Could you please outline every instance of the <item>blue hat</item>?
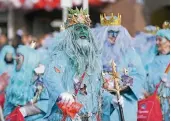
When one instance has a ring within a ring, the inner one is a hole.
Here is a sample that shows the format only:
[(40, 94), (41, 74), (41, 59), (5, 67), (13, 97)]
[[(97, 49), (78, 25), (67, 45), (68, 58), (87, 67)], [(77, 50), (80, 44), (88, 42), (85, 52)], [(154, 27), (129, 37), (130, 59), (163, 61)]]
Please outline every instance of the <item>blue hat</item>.
[(158, 31), (156, 35), (159, 36), (164, 37), (168, 39), (170, 42), (170, 30), (168, 29), (162, 29)]

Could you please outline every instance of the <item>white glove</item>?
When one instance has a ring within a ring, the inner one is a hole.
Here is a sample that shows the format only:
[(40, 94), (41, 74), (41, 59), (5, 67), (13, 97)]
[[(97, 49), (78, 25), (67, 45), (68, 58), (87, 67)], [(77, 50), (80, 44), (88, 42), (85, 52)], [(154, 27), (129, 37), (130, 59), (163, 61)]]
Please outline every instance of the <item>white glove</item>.
[(71, 94), (67, 92), (63, 92), (65, 93), (61, 93), (59, 97), (57, 98), (59, 98), (58, 103), (60, 103), (70, 105), (74, 102), (75, 102), (75, 100), (72, 94)]
[(23, 107), (22, 106), (19, 110), (23, 116), (24, 117), (28, 116), (27, 115), (27, 112), (25, 108)]
[(113, 103), (114, 107), (117, 107), (118, 105), (118, 101), (123, 108), (124, 106), (124, 100), (122, 96), (121, 95), (119, 100), (117, 100), (117, 96), (114, 96), (112, 100), (112, 105)]
[(34, 105), (32, 105), (28, 104), (30, 105), (26, 105), (24, 106), (19, 108), (19, 110), (21, 113), (23, 117), (31, 116), (34, 115), (42, 113), (41, 112), (41, 110)]
[(167, 74), (165, 73), (161, 76), (161, 80), (165, 83), (168, 81), (167, 76)]
[(45, 70), (45, 66), (41, 64), (38, 64), (40, 65), (36, 68), (34, 70), (36, 74), (43, 74)]
[(113, 89), (114, 88), (114, 84), (113, 77), (107, 73), (108, 74), (104, 74), (104, 78), (105, 80), (108, 84), (108, 89)]

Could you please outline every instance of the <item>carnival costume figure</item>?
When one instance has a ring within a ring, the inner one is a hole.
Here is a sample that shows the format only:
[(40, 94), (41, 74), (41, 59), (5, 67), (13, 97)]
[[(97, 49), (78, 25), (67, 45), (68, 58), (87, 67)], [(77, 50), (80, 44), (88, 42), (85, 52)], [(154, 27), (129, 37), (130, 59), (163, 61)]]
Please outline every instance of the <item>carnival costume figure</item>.
[(161, 84), (159, 85), (158, 94), (162, 108), (163, 116), (164, 121), (169, 121), (170, 119), (170, 75), (170, 71), (167, 73), (165, 73), (166, 68), (169, 66), (170, 60), (170, 29), (162, 29), (157, 32), (156, 45), (157, 49), (156, 54), (152, 62), (147, 67), (147, 81), (145, 85), (146, 88), (145, 88), (147, 92), (145, 94), (146, 98), (147, 97), (152, 94), (153, 94), (156, 88), (156, 87), (159, 83), (161, 80)]
[[(93, 37), (89, 27), (91, 22), (88, 14), (87, 10), (80, 10), (76, 9), (76, 10), (69, 9), (68, 19), (65, 24), (65, 30), (59, 34), (58, 39), (53, 47), (51, 54), (51, 60), (45, 72), (45, 81), (49, 91), (50, 97), (48, 105), (49, 109), (47, 114), (48, 120), (53, 121), (59, 121), (63, 120), (72, 121), (70, 120), (77, 121), (97, 121), (98, 118), (100, 118), (100, 113), (101, 103), (100, 99), (101, 97), (100, 93), (101, 87), (101, 79), (100, 81), (101, 73), (101, 50), (101, 45)], [(81, 107), (80, 110), (77, 110), (76, 115), (72, 117), (70, 115), (66, 115), (64, 111), (61, 107), (68, 107), (67, 112), (72, 108), (75, 103)]]
[(122, 90), (121, 91), (121, 97), (118, 101), (122, 102), (123, 109), (123, 113), (126, 121), (136, 121), (137, 119), (137, 103), (138, 99), (142, 98), (143, 93), (143, 85), (145, 78), (145, 72), (143, 66), (143, 65), (139, 56), (133, 48), (131, 43), (132, 39), (130, 35), (126, 29), (122, 26), (121, 25), (121, 15), (115, 16), (112, 13), (111, 16), (106, 16), (105, 14), (100, 16), (101, 23), (102, 27), (97, 28), (96, 33), (95, 35), (97, 39), (104, 42), (102, 60), (103, 66), (103, 70), (106, 74), (107, 72), (107, 77), (105, 77), (107, 81), (105, 81), (104, 85), (105, 87), (107, 82), (107, 87), (104, 88), (108, 89), (103, 94), (103, 103), (102, 101), (103, 107), (102, 106), (103, 116), (103, 120), (106, 121), (116, 121), (120, 121), (120, 117), (119, 110), (118, 106), (114, 105), (116, 101), (115, 97), (116, 97), (114, 94), (112, 98), (110, 94), (106, 92), (110, 87), (110, 89), (114, 87), (113, 82), (113, 77), (110, 77), (110, 73), (112, 72), (111, 62), (114, 60), (117, 66), (116, 70), (120, 75), (120, 77), (116, 77), (121, 79), (120, 84), (124, 86), (124, 87), (126, 86), (127, 87)]
[(17, 48), (16, 61), (15, 71), (14, 71), (13, 75), (10, 80), (10, 82), (6, 90), (6, 97), (4, 109), (4, 115), (6, 118), (6, 120), (15, 121), (35, 121), (39, 119), (45, 115), (47, 109), (47, 105), (46, 101), (49, 97), (48, 96), (47, 90), (45, 88), (42, 80), (42, 76), (44, 69), (42, 65), (39, 65), (40, 61), (39, 55), (33, 47), (34, 45), (35, 47), (35, 43), (32, 43), (31, 46), (24, 46), (22, 45)]

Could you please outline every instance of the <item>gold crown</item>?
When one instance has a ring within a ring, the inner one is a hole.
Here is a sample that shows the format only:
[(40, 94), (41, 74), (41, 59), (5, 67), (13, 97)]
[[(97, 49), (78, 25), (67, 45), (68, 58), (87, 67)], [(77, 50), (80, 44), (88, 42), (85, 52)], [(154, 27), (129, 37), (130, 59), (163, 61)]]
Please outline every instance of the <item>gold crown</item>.
[(77, 7), (75, 10), (69, 8), (68, 11), (68, 16), (67, 20), (65, 24), (65, 28), (67, 28), (75, 24), (81, 23), (86, 25), (89, 26), (90, 26), (91, 22), (90, 17), (89, 19), (88, 9), (83, 10), (81, 7), (80, 11)]
[(106, 16), (106, 14), (102, 14), (100, 15), (100, 19), (101, 25), (105, 26), (116, 25), (121, 25), (121, 16), (118, 12), (118, 16), (114, 16), (114, 15), (112, 12), (110, 18), (106, 18), (110, 16)]
[(159, 29), (160, 31), (160, 27), (156, 26), (152, 29), (148, 29), (146, 26), (144, 29), (145, 33), (151, 34), (155, 35), (156, 34)]
[(166, 21), (164, 22), (162, 27), (164, 28), (162, 29), (169, 29), (170, 28), (170, 24), (169, 21)]

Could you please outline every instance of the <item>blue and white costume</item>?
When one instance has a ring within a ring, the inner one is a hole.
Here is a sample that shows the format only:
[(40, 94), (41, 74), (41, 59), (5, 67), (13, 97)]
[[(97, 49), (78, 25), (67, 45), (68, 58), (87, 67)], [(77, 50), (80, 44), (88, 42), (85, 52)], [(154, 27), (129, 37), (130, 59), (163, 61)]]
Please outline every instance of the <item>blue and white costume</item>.
[[(19, 46), (17, 50), (17, 54), (21, 54), (23, 57), (23, 62), (21, 67), (20, 70), (15, 70), (10, 80), (10, 82), (7, 88), (6, 93), (6, 97), (4, 109), (4, 115), (6, 116), (10, 114), (17, 106), (23, 107), (27, 105), (32, 101), (35, 96), (37, 83), (39, 82), (40, 84), (40, 78), (37, 82), (38, 77), (35, 74), (35, 73), (34, 69), (38, 67), (40, 62), (40, 59), (38, 54), (35, 49), (28, 47), (30, 46), (21, 46), (23, 45)], [(41, 113), (37, 115), (29, 116), (29, 115), (24, 119), (27, 121), (36, 121), (36, 119), (39, 119), (44, 116), (47, 109), (47, 105), (46, 101), (49, 97), (46, 88), (43, 88), (42, 92), (36, 102), (33, 104), (31, 105), (35, 105), (39, 109)], [(28, 111), (28, 115), (30, 113), (29, 110), (30, 109), (25, 109)]]
[[(164, 74), (165, 71), (167, 67), (170, 62), (170, 53), (166, 54), (168, 55), (156, 54), (153, 60), (147, 67), (148, 70), (147, 71), (148, 76), (147, 77), (147, 81), (145, 85), (146, 88), (145, 88), (148, 93), (153, 94), (157, 84), (164, 78), (166, 78), (167, 81), (166, 82), (162, 82), (158, 90), (158, 95), (159, 95), (162, 108), (164, 121), (169, 121), (170, 119), (170, 86), (170, 72), (169, 70), (168, 74)], [(159, 30), (156, 35), (162, 37), (167, 38), (170, 42), (170, 32), (169, 28), (168, 30), (161, 29), (163, 30)]]
[[(124, 108), (123, 108), (125, 119), (127, 121), (136, 121), (137, 119), (137, 103), (138, 99), (142, 98), (143, 84), (145, 80), (145, 71), (143, 65), (139, 56), (133, 48), (131, 43), (132, 39), (127, 30), (123, 27), (119, 25), (115, 25), (117, 26), (105, 26), (97, 28), (97, 30), (93, 30), (95, 34), (94, 34), (97, 38), (99, 41), (103, 41), (104, 42), (102, 59), (103, 65), (103, 70), (108, 72), (112, 71), (111, 64), (111, 60), (114, 60), (117, 66), (117, 70), (122, 76), (123, 74), (123, 69), (125, 68), (129, 71), (129, 76), (133, 78), (133, 82), (131, 85), (133, 86), (129, 86), (130, 90), (126, 93), (122, 94), (124, 101)], [(105, 104), (103, 108), (102, 107), (103, 115), (103, 121), (108, 121), (110, 116), (110, 121), (120, 121), (120, 116), (119, 112), (118, 107), (112, 106), (113, 101), (112, 103), (113, 97), (112, 99), (111, 94), (107, 94), (107, 92), (106, 91), (103, 95), (103, 103), (101, 104)], [(111, 30), (115, 32), (116, 36), (115, 44), (111, 44), (108, 40), (108, 32), (111, 31)]]

